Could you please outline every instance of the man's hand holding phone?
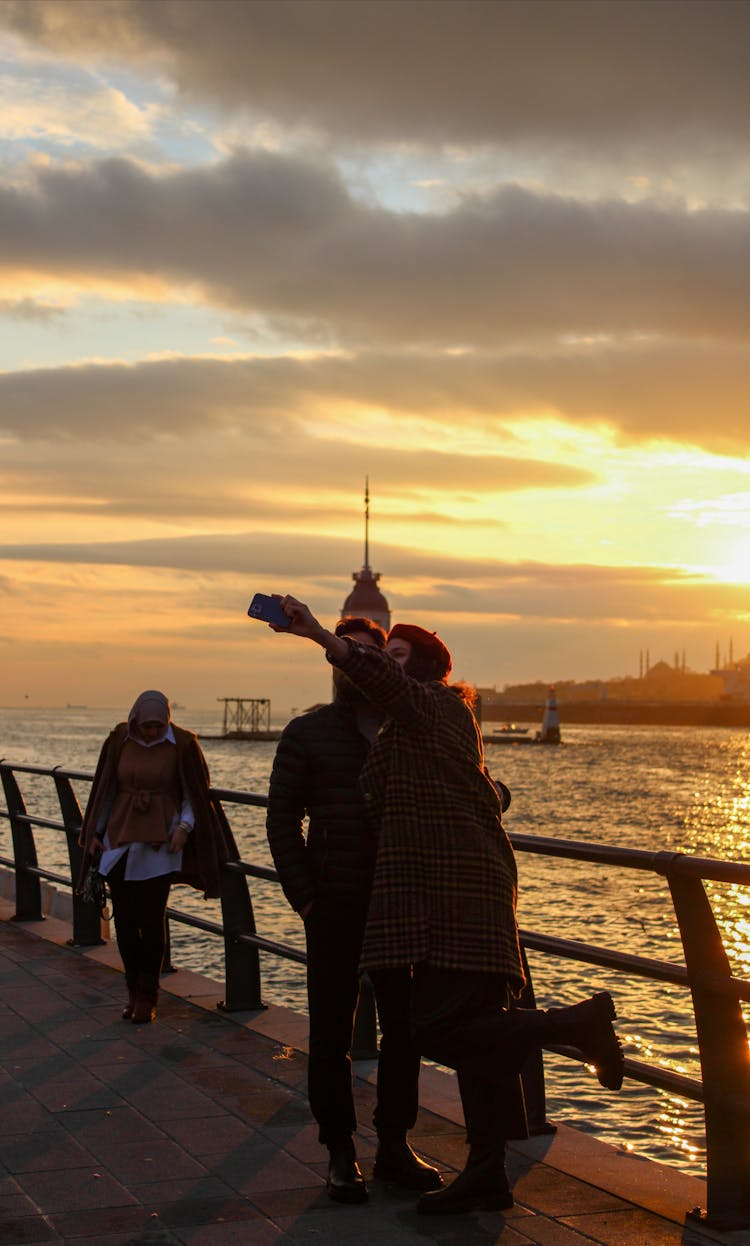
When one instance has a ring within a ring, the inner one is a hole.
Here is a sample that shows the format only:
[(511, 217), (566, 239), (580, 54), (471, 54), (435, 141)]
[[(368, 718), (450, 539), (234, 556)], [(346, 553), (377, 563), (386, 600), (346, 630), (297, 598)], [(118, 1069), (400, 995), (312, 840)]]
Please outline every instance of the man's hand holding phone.
[(248, 610), (249, 616), (266, 622), (272, 630), (310, 639), (319, 645), (327, 649), (332, 658), (340, 659), (346, 655), (348, 648), (347, 643), (324, 628), (314, 616), (306, 604), (291, 596), (255, 594)]
[(268, 595), (260, 593), (256, 593), (253, 598), (248, 609), (248, 615), (252, 618), (266, 622), (276, 630), (285, 630), (289, 628), (291, 620), (280, 604), (281, 600), (280, 595)]

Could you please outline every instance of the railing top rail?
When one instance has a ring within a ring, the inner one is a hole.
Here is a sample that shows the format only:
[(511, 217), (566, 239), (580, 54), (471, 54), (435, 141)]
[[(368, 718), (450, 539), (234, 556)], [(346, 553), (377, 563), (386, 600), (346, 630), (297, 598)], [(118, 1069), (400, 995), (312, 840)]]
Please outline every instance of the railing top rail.
[(19, 773), (35, 774), (52, 777), (59, 775), (69, 778), (93, 781), (94, 771), (82, 771), (71, 769), (62, 765), (44, 767), (21, 763), (15, 763), (5, 758), (0, 758), (0, 769), (5, 769)]
[(510, 832), (509, 838), (515, 850), (541, 855), (585, 861), (592, 863), (618, 866), (666, 875), (671, 873), (716, 881), (750, 884), (750, 865), (744, 863), (671, 852), (653, 852), (602, 844)]
[[(657, 852), (522, 833), (510, 832), (509, 838), (515, 850), (522, 852), (652, 872), (666, 876), (671, 874), (739, 885), (750, 885), (750, 865), (740, 862), (668, 852)], [(13, 762), (3, 758), (0, 762), (0, 770), (54, 777), (58, 776), (92, 782), (94, 772), (74, 770), (63, 766), (44, 767)], [(268, 796), (234, 789), (211, 787), (211, 794), (216, 800), (250, 806), (267, 807)]]
[(210, 790), (213, 797), (221, 801), (226, 801), (234, 803), (267, 807), (268, 803), (267, 796), (229, 789), (218, 788), (212, 787)]

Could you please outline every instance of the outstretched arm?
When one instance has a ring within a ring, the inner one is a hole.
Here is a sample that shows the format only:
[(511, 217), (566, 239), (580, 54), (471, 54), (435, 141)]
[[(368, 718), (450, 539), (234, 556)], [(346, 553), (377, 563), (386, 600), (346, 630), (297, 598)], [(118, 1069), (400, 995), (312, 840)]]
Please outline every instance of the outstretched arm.
[(290, 625), (285, 627), (269, 624), (273, 631), (291, 634), (309, 639), (323, 648), (333, 665), (340, 666), (368, 700), (388, 714), (419, 727), (431, 726), (435, 718), (435, 698), (428, 690), (427, 686), (407, 676), (399, 665), (380, 651), (367, 647), (364, 653), (360, 653), (361, 648), (346, 638), (337, 636), (323, 627), (311, 612), (308, 606), (288, 594), (277, 599), (290, 620)]

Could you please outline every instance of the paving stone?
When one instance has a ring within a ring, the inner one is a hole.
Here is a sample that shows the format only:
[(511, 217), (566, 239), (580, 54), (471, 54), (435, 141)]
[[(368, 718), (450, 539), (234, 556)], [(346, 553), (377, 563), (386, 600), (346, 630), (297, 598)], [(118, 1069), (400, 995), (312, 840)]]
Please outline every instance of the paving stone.
[(122, 1206), (135, 1203), (133, 1196), (105, 1170), (100, 1167), (95, 1169), (67, 1170), (48, 1172), (25, 1172), (17, 1176), (20, 1185), (24, 1191), (37, 1205), (43, 1214), (47, 1214), (89, 1208), (106, 1208)]
[(170, 1178), (178, 1180), (201, 1178), (205, 1175), (205, 1168), (172, 1140), (164, 1137), (147, 1140), (140, 1139), (125, 1143), (114, 1137), (106, 1151), (105, 1158), (107, 1168), (115, 1178), (131, 1188), (138, 1184), (160, 1180), (168, 1174)]
[(670, 1246), (683, 1245), (686, 1240), (683, 1227), (638, 1209), (626, 1208), (619, 1211), (565, 1217), (564, 1223), (605, 1246)]
[(210, 1156), (215, 1162), (218, 1158), (230, 1154), (241, 1145), (248, 1142), (256, 1132), (250, 1125), (233, 1114), (226, 1113), (212, 1116), (209, 1122), (189, 1117), (170, 1120), (162, 1123), (163, 1130), (178, 1142), (188, 1153), (204, 1159)]
[(49, 1221), (61, 1237), (68, 1241), (81, 1239), (102, 1237), (103, 1228), (109, 1234), (124, 1234), (130, 1241), (135, 1234), (147, 1229), (153, 1230), (155, 1226), (150, 1211), (140, 1205), (130, 1205), (121, 1207), (108, 1207), (106, 1213), (106, 1230), (100, 1209), (81, 1209), (49, 1215)]
[(548, 1218), (537, 1215), (531, 1215), (521, 1223), (514, 1222), (514, 1226), (525, 1241), (543, 1246), (591, 1246), (592, 1239), (588, 1236)]
[[(64, 1130), (59, 1130), (4, 1137), (0, 1140), (0, 1162), (11, 1174), (30, 1171), (67, 1170), (92, 1166), (96, 1160), (90, 1151), (81, 1145)], [(0, 1205), (3, 1198), (0, 1192)]]
[(277, 1149), (265, 1139), (254, 1139), (236, 1149), (231, 1155), (223, 1157), (212, 1169), (213, 1173), (235, 1189), (248, 1195), (255, 1191), (312, 1187), (323, 1184), (323, 1177), (316, 1174), (311, 1167), (302, 1164), (284, 1152)]
[(129, 1105), (119, 1108), (89, 1111), (72, 1111), (65, 1114), (64, 1125), (80, 1142), (98, 1156), (105, 1155), (109, 1147), (130, 1141), (153, 1140), (160, 1139), (166, 1136), (157, 1126), (144, 1118), (142, 1114)]
[(628, 1205), (608, 1192), (551, 1169), (534, 1166), (518, 1177), (513, 1183), (513, 1193), (517, 1200), (539, 1212), (560, 1218), (567, 1214), (622, 1209)]
[(0, 1246), (23, 1246), (27, 1243), (44, 1242), (58, 1242), (62, 1241), (54, 1228), (42, 1218), (32, 1218), (17, 1220), (11, 1219), (0, 1222)]

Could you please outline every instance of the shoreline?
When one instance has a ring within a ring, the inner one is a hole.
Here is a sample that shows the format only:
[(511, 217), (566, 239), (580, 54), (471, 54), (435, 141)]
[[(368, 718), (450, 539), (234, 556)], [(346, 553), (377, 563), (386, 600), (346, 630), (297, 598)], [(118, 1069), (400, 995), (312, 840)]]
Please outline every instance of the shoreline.
[[(557, 707), (562, 727), (572, 724), (720, 727), (750, 728), (750, 705), (715, 702), (692, 702), (584, 701), (567, 702), (558, 698)], [(540, 727), (544, 708), (544, 703), (529, 703), (507, 702), (481, 705), (481, 724), (512, 722), (536, 723)]]

